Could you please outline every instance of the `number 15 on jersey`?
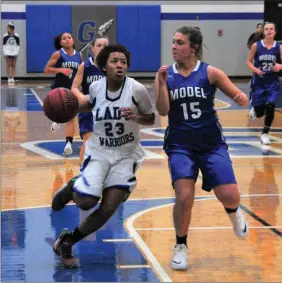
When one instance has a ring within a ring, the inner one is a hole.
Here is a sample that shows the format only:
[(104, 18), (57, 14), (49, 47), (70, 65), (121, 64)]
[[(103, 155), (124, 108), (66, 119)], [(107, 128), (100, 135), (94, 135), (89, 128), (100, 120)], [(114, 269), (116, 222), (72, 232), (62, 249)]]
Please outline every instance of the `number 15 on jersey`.
[[(199, 108), (199, 102), (193, 102), (189, 103), (183, 103), (179, 105), (182, 107), (183, 111), (184, 118), (185, 120), (189, 120), (190, 118), (188, 117), (191, 117), (193, 119), (198, 119), (201, 115), (202, 113), (200, 109)], [(191, 115), (188, 114), (191, 112)]]

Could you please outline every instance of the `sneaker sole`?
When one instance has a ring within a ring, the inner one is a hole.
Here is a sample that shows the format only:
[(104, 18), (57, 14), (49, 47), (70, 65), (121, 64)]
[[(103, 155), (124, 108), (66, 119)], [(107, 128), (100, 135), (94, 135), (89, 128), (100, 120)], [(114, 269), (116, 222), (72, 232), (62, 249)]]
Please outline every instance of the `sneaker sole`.
[(72, 268), (76, 268), (79, 267), (79, 263), (77, 259), (73, 257), (74, 258), (70, 259), (69, 258), (69, 262), (70, 260), (72, 261), (70, 263), (66, 263), (62, 262), (65, 260), (63, 259), (61, 259), (61, 263), (62, 267), (72, 269)]
[(73, 153), (72, 149), (65, 149), (64, 152), (65, 155), (71, 155)]
[(180, 266), (172, 263), (171, 268), (175, 270), (187, 270), (188, 269), (188, 265), (186, 266)]

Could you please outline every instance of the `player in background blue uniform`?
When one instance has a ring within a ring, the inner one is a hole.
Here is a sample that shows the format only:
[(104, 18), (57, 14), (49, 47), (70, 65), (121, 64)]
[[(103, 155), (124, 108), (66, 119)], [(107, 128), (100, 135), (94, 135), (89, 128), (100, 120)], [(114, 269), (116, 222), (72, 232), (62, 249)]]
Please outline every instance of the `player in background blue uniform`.
[[(51, 89), (62, 87), (64, 88), (71, 89), (72, 83), (81, 62), (81, 53), (74, 49), (74, 41), (72, 35), (68, 33), (63, 33), (54, 38), (54, 46), (57, 51), (54, 52), (48, 61), (44, 70), (44, 73), (49, 74), (55, 74), (55, 78), (51, 85)], [(75, 125), (76, 117), (74, 119), (66, 123), (66, 142), (64, 150), (65, 155), (69, 155), (72, 154), (72, 143), (75, 130)], [(52, 131), (56, 131), (59, 127), (58, 123), (53, 123), (51, 129)]]
[(247, 61), (247, 64), (250, 70), (254, 72), (251, 82), (251, 105), (252, 107), (249, 116), (251, 120), (255, 119), (257, 117), (259, 118), (265, 115), (264, 126), (261, 137), (261, 141), (264, 145), (268, 145), (271, 143), (268, 134), (274, 118), (276, 100), (280, 94), (280, 85), (278, 72), (282, 70), (282, 47), (278, 42), (274, 40), (276, 33), (276, 28), (274, 23), (265, 23), (263, 29), (264, 39), (256, 42), (251, 47)]
[(180, 27), (173, 36), (172, 53), (175, 64), (169, 67), (164, 65), (159, 69), (155, 79), (156, 99), (156, 107), (161, 116), (168, 116), (168, 125), (165, 136), (164, 149), (168, 157), (168, 162), (173, 186), (176, 198), (173, 210), (173, 216), (176, 235), (176, 242), (171, 268), (181, 270), (187, 269), (188, 263), (187, 233), (190, 222), (195, 193), (195, 185), (200, 169), (203, 177), (203, 189), (207, 191), (213, 190), (217, 198), (223, 205), (233, 225), (233, 230), (238, 237), (246, 237), (248, 233), (248, 225), (242, 212), (239, 207), (240, 197), (226, 143), (214, 106), (214, 95), (217, 87), (229, 97), (242, 106), (246, 106), (248, 102), (247, 96), (238, 89), (229, 79), (225, 73), (218, 69), (198, 60), (201, 56), (203, 39), (199, 28), (187, 27)]
[[(75, 77), (71, 88), (74, 94), (78, 96), (78, 98), (80, 94), (81, 96), (80, 87), (82, 87), (82, 92), (85, 96), (89, 94), (89, 87), (93, 81), (96, 81), (104, 77), (104, 75), (97, 66), (96, 59), (98, 55), (103, 48), (109, 44), (109, 41), (106, 35), (96, 35), (94, 40), (92, 41), (91, 46), (92, 52), (94, 56), (87, 59), (79, 66), (78, 71)], [(79, 127), (80, 135), (83, 140), (83, 143), (80, 152), (80, 164), (82, 164), (84, 158), (85, 144), (87, 140), (91, 137), (93, 130), (93, 116), (92, 112), (87, 112), (83, 113), (79, 113), (78, 117), (79, 119)]]

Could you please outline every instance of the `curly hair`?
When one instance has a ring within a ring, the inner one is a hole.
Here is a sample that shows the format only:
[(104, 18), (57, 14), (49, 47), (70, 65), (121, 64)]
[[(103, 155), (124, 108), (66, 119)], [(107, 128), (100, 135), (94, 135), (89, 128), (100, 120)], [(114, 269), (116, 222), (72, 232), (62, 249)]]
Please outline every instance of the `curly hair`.
[(108, 59), (111, 53), (116, 52), (118, 52), (124, 54), (127, 60), (127, 64), (129, 68), (130, 66), (130, 62), (131, 54), (124, 45), (118, 44), (111, 44), (109, 45), (104, 47), (100, 52), (96, 59), (97, 65), (100, 70), (105, 74), (107, 73), (104, 70), (106, 67)]

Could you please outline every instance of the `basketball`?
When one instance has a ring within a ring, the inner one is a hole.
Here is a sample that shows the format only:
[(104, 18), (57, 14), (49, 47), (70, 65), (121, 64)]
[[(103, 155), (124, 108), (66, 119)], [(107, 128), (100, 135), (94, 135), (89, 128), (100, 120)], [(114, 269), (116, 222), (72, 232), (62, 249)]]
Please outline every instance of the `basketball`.
[(57, 88), (50, 91), (45, 97), (43, 103), (43, 109), (46, 116), (52, 121), (58, 123), (65, 123), (71, 120), (77, 115), (79, 106), (78, 100), (74, 94), (69, 89), (63, 88)]

